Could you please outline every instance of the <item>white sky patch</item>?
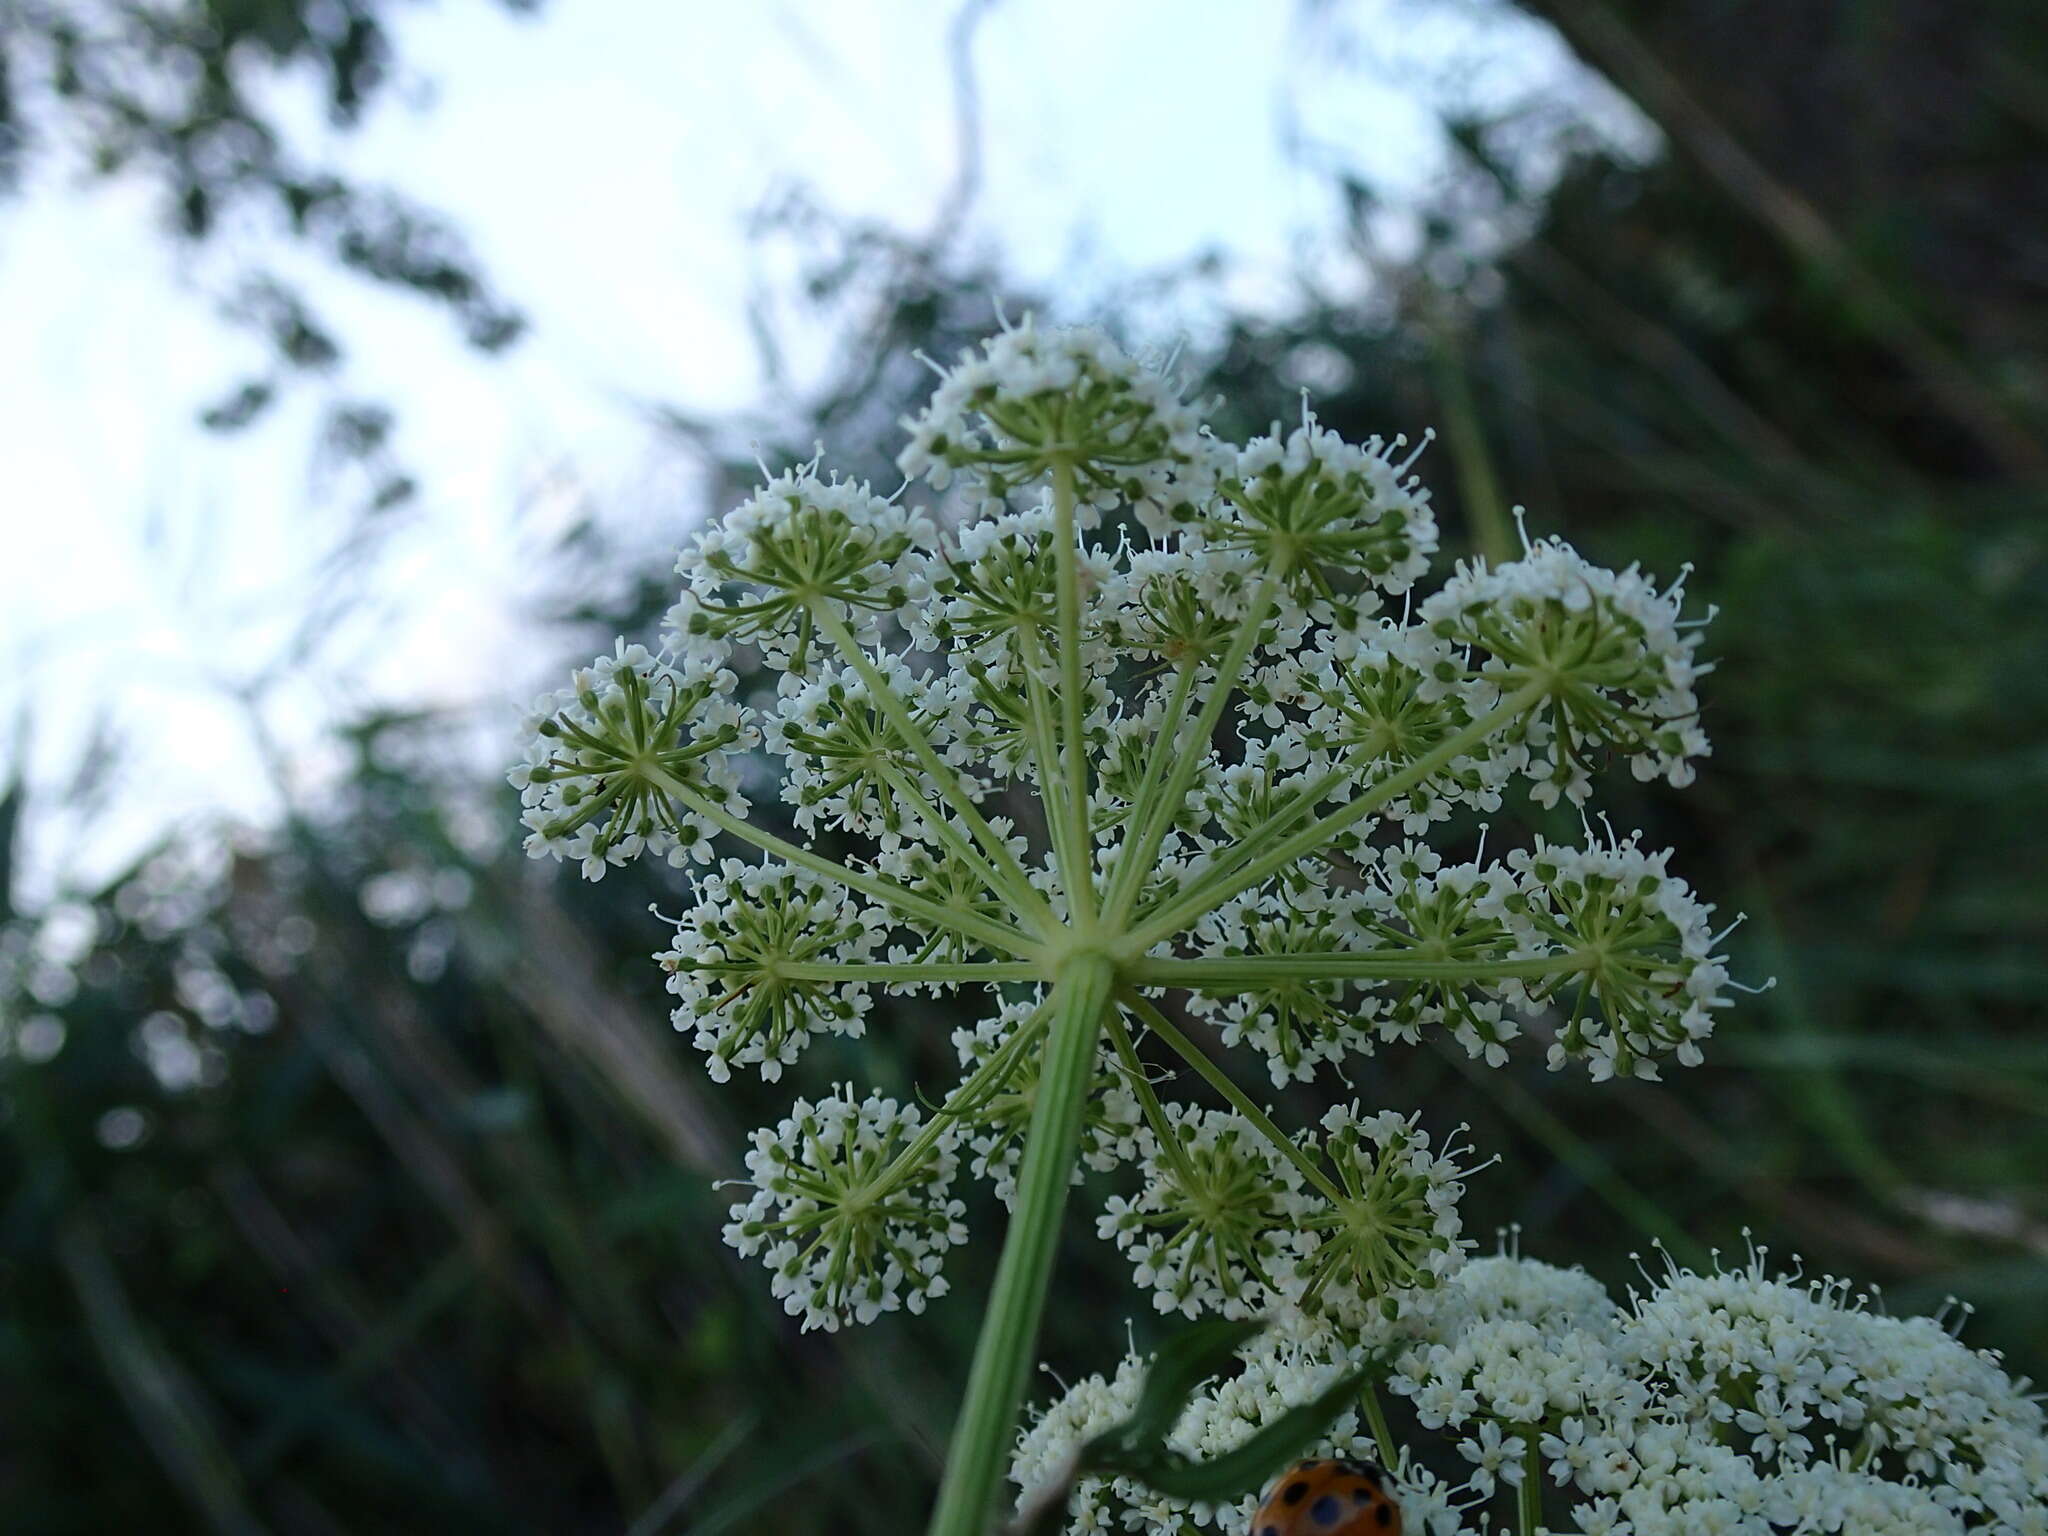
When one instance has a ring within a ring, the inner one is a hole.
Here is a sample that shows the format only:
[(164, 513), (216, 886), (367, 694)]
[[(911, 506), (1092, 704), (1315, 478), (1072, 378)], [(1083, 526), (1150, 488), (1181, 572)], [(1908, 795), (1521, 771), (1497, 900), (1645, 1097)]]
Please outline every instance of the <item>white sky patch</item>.
[[(333, 761), (319, 746), (327, 724), (369, 705), (487, 707), (512, 733), (517, 704), (554, 662), (524, 616), (546, 583), (545, 550), (585, 510), (675, 539), (695, 509), (687, 469), (645, 421), (649, 402), (720, 414), (759, 404), (764, 383), (743, 314), (756, 249), (742, 235), (748, 213), (776, 188), (805, 183), (832, 209), (918, 231), (930, 222), (955, 174), (955, 108), (945, 54), (952, 5), (906, 0), (810, 5), (551, 4), (536, 19), (452, 0), (392, 17), (408, 80), (349, 135), (328, 128), (304, 82), (279, 82), (273, 98), (306, 157), (398, 189), (447, 215), (533, 331), (502, 358), (468, 352), (443, 314), (262, 242), (240, 246), (298, 280), (348, 348), (348, 391), (396, 408), (399, 452), (425, 492), (309, 656), (278, 666), (308, 609), (337, 595), (323, 562), (345, 524), (342, 505), (323, 504), (307, 468), (313, 390), (291, 398), (256, 430), (219, 439), (197, 430), (193, 415), (264, 356), (213, 312), (225, 261), (204, 255), (182, 272), (144, 188), (46, 181), (0, 213), (0, 448), (11, 474), (0, 565), (0, 732), (29, 710), (33, 777), (48, 786), (75, 767), (95, 720), (110, 722), (123, 746), (115, 792), (93, 817), (44, 817), (27, 850), (35, 889), (101, 880), (173, 823), (218, 814), (262, 824), (280, 808), (259, 739), (233, 692), (276, 672), (258, 707), (290, 781), (311, 789)], [(1512, 90), (1558, 93), (1583, 86), (1553, 38), (1496, 4), (1449, 7), (1377, 0), (1352, 7), (1342, 28), (1303, 34), (1278, 0), (1009, 0), (990, 11), (975, 38), (984, 163), (968, 234), (1023, 280), (1085, 298), (1112, 278), (1217, 250), (1233, 263), (1232, 298), (1277, 305), (1334, 220), (1327, 179), (1288, 158), (1284, 125), (1400, 198), (1440, 173), (1439, 138), (1414, 63), (1483, 47)], [(1378, 53), (1377, 67), (1352, 68), (1346, 50)]]

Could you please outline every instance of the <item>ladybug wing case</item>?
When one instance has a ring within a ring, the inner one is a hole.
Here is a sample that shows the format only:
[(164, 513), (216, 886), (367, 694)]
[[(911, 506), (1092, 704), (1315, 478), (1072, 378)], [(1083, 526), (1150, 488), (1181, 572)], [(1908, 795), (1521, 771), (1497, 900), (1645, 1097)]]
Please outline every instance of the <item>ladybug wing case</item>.
[(1254, 1516), (1250, 1536), (1401, 1536), (1402, 1524), (1399, 1508), (1385, 1491), (1379, 1469), (1363, 1463), (1332, 1460), (1309, 1460), (1295, 1464), (1275, 1483)]

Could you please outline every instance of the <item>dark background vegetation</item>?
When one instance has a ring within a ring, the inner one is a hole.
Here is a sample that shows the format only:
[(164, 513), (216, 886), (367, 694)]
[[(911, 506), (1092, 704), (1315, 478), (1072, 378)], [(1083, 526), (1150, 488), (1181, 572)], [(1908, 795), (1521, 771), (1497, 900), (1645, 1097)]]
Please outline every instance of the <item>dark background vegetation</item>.
[[(1396, 262), (1374, 252), (1370, 189), (1350, 187), (1359, 255), (1380, 269), (1369, 305), (1306, 297), (1284, 321), (1241, 322), (1200, 366), (1250, 427), (1290, 412), (1303, 379), (1338, 430), (1442, 429), (1428, 464), (1455, 550), (1499, 545), (1504, 490), (1600, 558), (1668, 573), (1689, 559), (1720, 667), (1706, 690), (1717, 753), (1688, 793), (1611, 784), (1606, 803), (1732, 914), (1744, 973), (1780, 984), (1727, 1017), (1703, 1067), (1655, 1083), (1593, 1086), (1526, 1061), (1483, 1075), (1430, 1048), (1380, 1057), (1358, 1077), (1367, 1096), (1455, 1124), (1503, 1164), (1471, 1185), (1469, 1227), (1522, 1226), (1524, 1249), (1625, 1282), (1654, 1241), (1687, 1258), (1755, 1240), (1882, 1289), (1896, 1310), (1972, 1301), (1970, 1337), (2048, 1375), (2048, 792), (2048, 29), (2030, 0), (1953, 7), (1936, 0), (1529, 0), (1662, 131), (1664, 152), (1639, 166), (1581, 144), (1547, 195), (1516, 182), (1521, 119), (1456, 124), (1465, 160), (1435, 202), (1426, 251)], [(612, 1532), (917, 1529), (996, 1244), (969, 1248), (929, 1318), (800, 1338), (715, 1234), (742, 1129), (779, 1113), (787, 1091), (739, 1081), (715, 1097), (665, 1019), (647, 903), (674, 895), (662, 873), (630, 870), (589, 888), (517, 855), (509, 794), (457, 763), (458, 720), (362, 719), (346, 792), (231, 850), (183, 837), (59, 918), (0, 902), (0, 983), (17, 1038), (0, 1063), (0, 1505), (10, 1532)], [(185, 3), (126, 15), (134, 35), (87, 34), (62, 6), (0, 7), (0, 146), (17, 164), (46, 133), (3, 82), (56, 68), (116, 161), (153, 164), (189, 240), (229, 198), (277, 198), (345, 266), (437, 294), (480, 347), (511, 342), (517, 322), (430, 214), (294, 164), (217, 64), (233, 40), (320, 62), (344, 119), (384, 77), (379, 4)], [(858, 315), (839, 379), (793, 436), (878, 465), (918, 379), (908, 348), (946, 354), (984, 329), (1001, 272), (796, 208), (817, 259), (810, 303)], [(1047, 1351), (1068, 1373), (1103, 1367), (1122, 1349), (1126, 1285), (1105, 1248), (1078, 1236), (1065, 1252)], [(944, 1081), (949, 1018), (899, 1002), (865, 1042), (815, 1046), (803, 1080)], [(340, 355), (299, 301), (251, 274), (279, 360), (214, 426)], [(569, 615), (564, 662), (652, 619), (663, 571), (619, 599)], [(121, 97), (150, 48), (191, 51), (190, 97)], [(717, 461), (717, 431), (677, 420), (678, 446)], [(38, 810), (17, 784), (0, 808), (6, 834)]]

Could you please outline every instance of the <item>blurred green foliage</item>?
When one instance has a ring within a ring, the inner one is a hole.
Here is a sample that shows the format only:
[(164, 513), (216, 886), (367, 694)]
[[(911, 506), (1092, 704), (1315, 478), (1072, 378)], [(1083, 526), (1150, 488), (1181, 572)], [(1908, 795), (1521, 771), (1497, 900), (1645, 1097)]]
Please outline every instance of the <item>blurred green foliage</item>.
[[(2048, 1374), (2048, 533), (2048, 258), (2048, 40), (2023, 5), (1541, 2), (1577, 48), (1656, 122), (1665, 147), (1645, 163), (1580, 142), (1552, 185), (1519, 182), (1521, 121), (1454, 124), (1466, 157), (1413, 248), (1388, 256), (1368, 189), (1351, 188), (1358, 253), (1376, 273), (1369, 304), (1308, 293), (1286, 319), (1237, 322), (1202, 367), (1254, 425), (1295, 412), (1294, 386), (1312, 382), (1323, 420), (1346, 434), (1441, 427), (1425, 466), (1464, 550), (1512, 541), (1501, 488), (1603, 560), (1697, 565), (1693, 593), (1719, 606), (1708, 707), (1717, 751), (1692, 791), (1613, 785), (1613, 818), (1679, 850), (1675, 867), (1746, 923), (1735, 946), (1749, 975), (1780, 983), (1726, 1019), (1704, 1065), (1658, 1083), (1591, 1085), (1525, 1060), (1493, 1073), (1430, 1049), (1380, 1056), (1354, 1074), (1362, 1097), (1456, 1123), (1503, 1165), (1472, 1182), (1468, 1226), (1521, 1225), (1524, 1250), (1626, 1283), (1631, 1255), (1661, 1241), (1685, 1258), (1755, 1240), (1882, 1288), (1895, 1309), (1960, 1295), (1981, 1308), (1968, 1336)], [(785, 1094), (741, 1081), (713, 1096), (665, 1019), (649, 905), (675, 895), (660, 873), (631, 868), (591, 888), (519, 858), (509, 795), (475, 777), (457, 720), (364, 720), (347, 791), (245, 849), (171, 845), (107, 889), (50, 912), (0, 911), (0, 1499), (11, 1532), (677, 1531), (917, 1529), (994, 1252), (972, 1245), (928, 1318), (800, 1338), (715, 1235), (743, 1129), (777, 1114)], [(813, 296), (834, 305), (856, 270), (866, 320), (812, 431), (880, 473), (896, 418), (923, 381), (907, 348), (947, 355), (983, 328), (996, 279), (862, 230), (819, 233), (834, 245)], [(1047, 1355), (1066, 1373), (1102, 1368), (1123, 1348), (1128, 1287), (1104, 1246), (1077, 1235), (1064, 1256)], [(821, 1041), (804, 1070), (904, 1087), (947, 1064), (950, 1019), (899, 1001), (862, 1042)], [(579, 647), (651, 618), (667, 578), (660, 567), (573, 614)], [(678, 420), (678, 433), (718, 461), (716, 429)]]

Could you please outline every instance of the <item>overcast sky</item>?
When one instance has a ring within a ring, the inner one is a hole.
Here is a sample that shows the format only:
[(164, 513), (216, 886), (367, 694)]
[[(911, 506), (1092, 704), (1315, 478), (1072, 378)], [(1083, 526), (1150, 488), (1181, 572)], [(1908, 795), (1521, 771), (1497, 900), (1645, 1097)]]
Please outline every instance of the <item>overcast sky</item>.
[[(541, 555), (566, 519), (587, 507), (642, 530), (690, 515), (687, 467), (645, 424), (648, 401), (722, 413), (758, 405), (763, 387), (742, 315), (749, 277), (745, 218), (774, 188), (802, 182), (833, 209), (924, 229), (956, 172), (953, 98), (944, 59), (951, 5), (900, 0), (728, 5), (553, 0), (536, 18), (516, 18), (481, 0), (444, 0), (394, 17), (406, 78), (352, 135), (327, 129), (304, 82), (279, 82), (272, 95), (302, 141), (357, 177), (388, 183), (450, 215), (533, 331), (499, 359), (466, 353), (441, 314), (273, 251), (262, 253), (299, 277), (350, 348), (350, 389), (397, 408), (401, 453), (425, 491), (364, 587), (360, 612), (264, 700), (266, 720), (300, 775), (318, 782), (324, 725), (370, 702), (480, 705), (508, 724), (546, 656), (525, 615), (546, 584)], [(110, 719), (124, 744), (114, 811), (88, 828), (48, 822), (29, 849), (38, 888), (97, 879), (167, 824), (222, 812), (260, 826), (276, 804), (233, 687), (267, 668), (308, 606), (345, 509), (319, 501), (308, 466), (310, 398), (244, 435), (209, 438), (192, 417), (262, 355), (214, 315), (224, 263), (178, 264), (144, 187), (46, 175), (0, 215), (0, 445), (11, 477), (0, 571), (0, 727), (30, 707), (37, 775), (47, 782), (77, 761), (94, 717)], [(1555, 41), (1507, 12), (1476, 0), (1356, 0), (1341, 31), (1302, 32), (1284, 0), (1005, 0), (976, 32), (984, 165), (969, 235), (1021, 278), (1076, 295), (1212, 248), (1231, 258), (1235, 300), (1279, 305), (1333, 220), (1326, 182), (1288, 156), (1283, 129), (1305, 136), (1397, 198), (1425, 186), (1441, 164), (1425, 76), (1453, 61), (1481, 93), (1583, 90)]]

